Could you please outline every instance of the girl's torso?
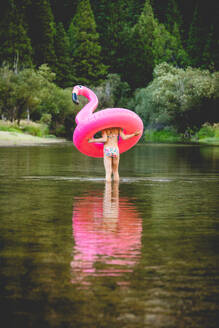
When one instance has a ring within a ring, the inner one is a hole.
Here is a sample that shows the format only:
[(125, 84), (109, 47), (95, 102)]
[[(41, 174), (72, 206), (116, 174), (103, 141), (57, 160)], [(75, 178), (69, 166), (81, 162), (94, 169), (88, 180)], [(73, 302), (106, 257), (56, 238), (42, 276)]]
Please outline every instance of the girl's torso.
[(118, 147), (118, 143), (119, 131), (121, 131), (117, 128), (113, 128), (111, 129), (107, 129), (105, 130), (107, 135), (107, 140), (104, 145), (104, 149), (106, 147)]

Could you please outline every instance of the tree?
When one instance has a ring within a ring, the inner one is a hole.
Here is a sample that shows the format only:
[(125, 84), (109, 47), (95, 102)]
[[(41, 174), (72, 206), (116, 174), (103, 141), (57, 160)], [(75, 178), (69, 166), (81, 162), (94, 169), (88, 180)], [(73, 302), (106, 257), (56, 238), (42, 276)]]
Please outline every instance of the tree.
[(169, 32), (174, 33), (174, 25), (177, 24), (179, 31), (183, 32), (182, 31), (182, 17), (179, 10), (178, 5), (176, 0), (169, 0), (168, 3), (166, 13), (166, 20), (165, 25), (167, 28)]
[(174, 57), (175, 63), (177, 66), (184, 67), (188, 65), (188, 55), (184, 48), (182, 40), (182, 37), (184, 33), (183, 30), (183, 23), (182, 16), (179, 9), (178, 5), (178, 1), (174, 0), (169, 0), (168, 3), (166, 13), (165, 25), (167, 29), (175, 39), (175, 46), (178, 50), (173, 57)]
[(212, 71), (217, 70), (219, 66), (219, 40), (215, 38), (215, 33), (213, 25), (212, 26), (211, 24), (210, 29), (207, 35), (205, 44), (204, 44), (202, 56), (202, 68), (206, 68), (211, 70)]
[(12, 121), (14, 121), (16, 113), (15, 112), (15, 106), (16, 102), (15, 97), (15, 90), (17, 83), (18, 75), (16, 74), (11, 70), (10, 70), (8, 66), (3, 66), (0, 70), (0, 109), (1, 115), (2, 115), (6, 118)]
[(18, 124), (21, 118), (26, 115), (27, 109), (31, 115), (36, 111), (41, 102), (45, 99), (45, 94), (50, 91), (55, 84), (51, 82), (54, 78), (54, 73), (51, 72), (48, 66), (44, 64), (45, 65), (40, 66), (38, 70), (35, 70), (31, 68), (26, 68), (22, 70), (17, 73), (5, 66), (0, 69), (0, 106), (2, 113), (8, 119), (12, 121), (17, 120)]
[(0, 22), (0, 64), (6, 63), (17, 71), (19, 67), (32, 66), (32, 50), (31, 41), (27, 33), (27, 27), (24, 22), (24, 18), (21, 11), (17, 9), (15, 1), (9, 0), (8, 6), (5, 10), (5, 14)]
[(68, 29), (67, 34), (69, 41), (69, 49), (71, 58), (73, 58), (75, 50), (76, 50), (76, 45), (77, 39), (76, 41), (77, 33), (77, 29), (75, 25), (74, 24), (74, 20), (72, 20), (70, 24)]
[(152, 5), (155, 17), (160, 21), (158, 22), (165, 23), (166, 19), (166, 13), (168, 5), (168, 1), (170, 0), (161, 0), (163, 1), (157, 0), (152, 0)]
[(53, 68), (56, 63), (56, 59), (54, 47), (55, 28), (55, 24), (49, 0), (41, 0), (37, 1), (33, 1), (31, 5), (28, 10), (28, 17), (29, 31), (34, 51), (34, 63), (38, 66), (45, 63), (49, 65)]
[(98, 18), (100, 33), (100, 40), (102, 47), (102, 54), (104, 58), (105, 63), (109, 66), (110, 71), (113, 72), (116, 70), (120, 49), (120, 33), (123, 27), (125, 11), (126, 7), (126, 3), (120, 0), (116, 2), (109, 1), (102, 1), (102, 7), (103, 11), (100, 13), (101, 6), (99, 9), (99, 14)]
[(103, 59), (105, 64), (109, 66), (109, 71), (115, 73), (122, 71), (122, 67), (125, 66), (126, 56), (126, 49), (123, 49), (122, 43), (124, 43), (124, 38), (129, 37), (126, 34), (127, 26), (131, 27), (135, 24), (140, 13), (145, 0), (141, 0), (137, 1), (131, 0), (124, 1), (124, 0), (111, 1), (103, 0), (91, 0), (91, 7), (92, 7), (97, 25), (97, 31), (100, 36), (99, 40), (101, 45)]
[(89, 84), (98, 85), (101, 81), (106, 76), (107, 70), (106, 66), (102, 63), (101, 52), (101, 47), (99, 43), (99, 35), (96, 31), (96, 25), (93, 13), (90, 4), (89, 0), (81, 0), (78, 5), (76, 13), (72, 21), (72, 25), (75, 32), (74, 37), (75, 43), (73, 56), (74, 62), (74, 66), (77, 78), (81, 84)]
[(127, 64), (128, 68), (124, 74), (125, 80), (130, 84), (132, 88), (137, 88), (147, 84), (151, 80), (152, 76), (153, 66), (153, 57), (152, 46), (154, 35), (154, 29), (156, 25), (152, 8), (150, 2), (150, 0), (146, 0), (145, 5), (141, 14), (137, 22), (132, 29), (129, 41), (127, 44), (127, 50), (128, 62)]
[(99, 102), (99, 108), (120, 107), (124, 107), (126, 106), (130, 96), (130, 88), (127, 82), (125, 82), (121, 81), (119, 74), (109, 74), (102, 84), (95, 88), (94, 91), (98, 98)]
[(203, 70), (189, 67), (185, 69), (177, 68), (165, 63), (156, 66), (154, 70), (154, 80), (146, 87), (148, 88), (140, 89), (136, 94), (136, 110), (143, 118), (147, 125), (157, 128), (168, 126), (173, 126), (180, 132), (185, 132), (187, 128), (199, 128), (203, 123), (208, 122), (212, 123), (219, 121), (219, 116), (217, 108), (219, 98), (218, 79), (219, 78), (218, 73), (211, 73), (207, 70)]
[(172, 34), (165, 28), (164, 24), (159, 24), (156, 20), (156, 24), (154, 30), (154, 37), (152, 45), (152, 49), (154, 62), (154, 66), (162, 62), (166, 62), (176, 66), (179, 67), (185, 66), (188, 61), (188, 56), (184, 49), (183, 48), (179, 43), (176, 37)]
[(50, 0), (51, 6), (55, 21), (58, 24), (60, 22), (62, 23), (66, 31), (76, 11), (76, 8), (79, 0)]
[(155, 65), (164, 61), (171, 63), (177, 66), (185, 66), (188, 60), (187, 54), (183, 48), (180, 39), (180, 37), (177, 31), (177, 25), (173, 23), (173, 33), (169, 32), (166, 28), (164, 24), (159, 23), (159, 21), (154, 18), (153, 10), (149, 0), (147, 0), (138, 21), (132, 29), (128, 40), (128, 33), (126, 33), (126, 47), (127, 65), (128, 69), (123, 68), (123, 76), (126, 81), (128, 81), (133, 89), (147, 85), (147, 83), (151, 81), (153, 69)]
[(61, 22), (60, 21), (57, 25), (56, 33), (55, 38), (55, 50), (57, 61), (55, 68), (56, 76), (56, 81), (58, 85), (62, 87), (66, 87), (71, 86), (75, 78), (73, 74), (73, 62), (71, 61), (70, 54), (70, 44), (69, 39)]
[(194, 11), (192, 22), (191, 22), (189, 30), (187, 45), (187, 50), (189, 54), (190, 58), (190, 65), (193, 66), (197, 67), (201, 65), (201, 58), (202, 56), (203, 46), (202, 42), (203, 38), (202, 33), (203, 35), (203, 28), (200, 23), (201, 18), (198, 5), (197, 5)]

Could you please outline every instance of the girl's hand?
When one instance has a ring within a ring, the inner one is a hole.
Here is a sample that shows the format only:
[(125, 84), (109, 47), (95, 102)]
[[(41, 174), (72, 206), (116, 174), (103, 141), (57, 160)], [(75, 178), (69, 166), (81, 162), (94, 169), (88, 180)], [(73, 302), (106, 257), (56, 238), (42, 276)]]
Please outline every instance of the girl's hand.
[(138, 130), (134, 132), (135, 137), (136, 136), (140, 134), (141, 134), (141, 130)]
[(93, 138), (89, 138), (88, 141), (88, 143), (92, 143), (93, 142)]

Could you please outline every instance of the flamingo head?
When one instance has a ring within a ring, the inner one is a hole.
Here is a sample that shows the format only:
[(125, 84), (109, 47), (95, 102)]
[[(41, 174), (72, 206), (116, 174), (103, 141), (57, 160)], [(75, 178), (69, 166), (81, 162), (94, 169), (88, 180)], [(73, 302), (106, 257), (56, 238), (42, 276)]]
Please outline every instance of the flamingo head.
[(86, 88), (80, 85), (78, 85), (74, 87), (72, 91), (72, 101), (76, 104), (78, 105), (79, 104), (78, 95), (83, 95), (83, 90)]

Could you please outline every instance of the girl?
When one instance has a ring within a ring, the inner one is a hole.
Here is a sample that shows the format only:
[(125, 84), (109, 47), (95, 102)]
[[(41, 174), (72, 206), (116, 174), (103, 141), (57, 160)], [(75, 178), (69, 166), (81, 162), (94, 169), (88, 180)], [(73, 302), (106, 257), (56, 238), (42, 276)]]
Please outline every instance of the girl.
[(142, 132), (140, 131), (136, 131), (132, 134), (127, 134), (127, 135), (123, 133), (122, 129), (118, 128), (109, 128), (102, 131), (102, 137), (100, 138), (91, 138), (87, 141), (90, 143), (95, 142), (103, 142), (104, 144), (104, 148), (103, 150), (104, 154), (103, 158), (104, 160), (104, 164), (106, 175), (106, 180), (107, 182), (111, 182), (111, 176), (113, 172), (114, 181), (119, 181), (119, 171), (118, 173), (119, 161), (120, 157), (118, 143), (118, 138), (120, 135), (122, 139), (125, 140), (129, 139), (140, 134)]

